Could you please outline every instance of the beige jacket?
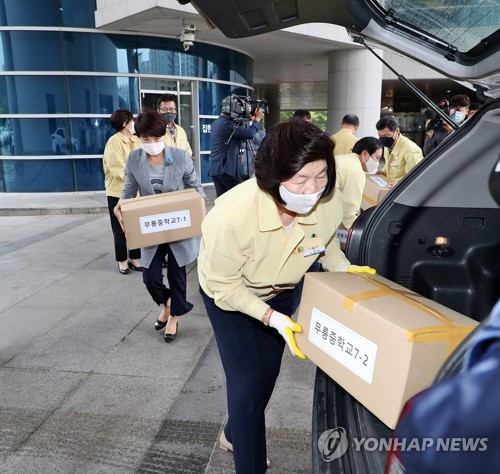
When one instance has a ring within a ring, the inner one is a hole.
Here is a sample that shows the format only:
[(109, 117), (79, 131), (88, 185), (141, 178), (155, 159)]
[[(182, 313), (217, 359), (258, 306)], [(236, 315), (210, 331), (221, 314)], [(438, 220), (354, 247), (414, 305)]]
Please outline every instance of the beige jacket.
[(387, 158), (383, 171), (390, 181), (398, 181), (401, 179), (423, 159), (422, 149), (407, 137), (400, 135), (394, 147)]
[(103, 155), (103, 167), (105, 179), (105, 184), (106, 196), (121, 197), (125, 179), (125, 168), (128, 157), (131, 152), (141, 147), (140, 141), (138, 137), (134, 135), (129, 138), (122, 132), (118, 132), (111, 136), (107, 141)]
[(341, 154), (347, 154), (352, 153), (352, 149), (354, 144), (360, 139), (352, 133), (350, 129), (341, 129), (330, 137), (335, 141), (334, 155)]
[(238, 311), (258, 319), (262, 318), (269, 305), (265, 302), (282, 290), (295, 287), (300, 281), (313, 262), (318, 259), (326, 270), (335, 271), (340, 265), (348, 263), (335, 236), (343, 215), (340, 193), (336, 192), (328, 198), (321, 200), (310, 214), (297, 218), (290, 234), (284, 229), (274, 200), (270, 195), (259, 189), (256, 179), (252, 178), (235, 187), (216, 199), (214, 208), (208, 213), (202, 224), (202, 236), (198, 261), (198, 273), (200, 285), (222, 310)]
[(165, 136), (165, 143), (169, 146), (173, 147), (180, 148), (189, 152), (191, 157), (193, 156), (192, 150), (187, 138), (187, 134), (183, 128), (176, 124), (175, 127), (174, 137), (168, 129)]
[(336, 186), (342, 192), (343, 208), (343, 217), (342, 224), (348, 230), (351, 226), (359, 213), (362, 200), (363, 191), (366, 181), (366, 176), (359, 159), (357, 153), (351, 153), (342, 155), (335, 155), (336, 169)]

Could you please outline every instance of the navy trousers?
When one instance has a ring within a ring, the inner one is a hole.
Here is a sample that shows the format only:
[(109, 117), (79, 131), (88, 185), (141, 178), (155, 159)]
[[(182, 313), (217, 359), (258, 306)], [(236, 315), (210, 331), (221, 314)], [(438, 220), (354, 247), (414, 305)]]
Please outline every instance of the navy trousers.
[[(226, 378), (229, 420), (225, 428), (226, 439), (233, 443), (235, 467), (238, 474), (257, 474), (265, 472), (267, 468), (265, 410), (273, 391), (279, 373), (285, 341), (277, 330), (264, 325), (261, 321), (239, 312), (225, 311), (216, 306), (214, 301), (200, 287), (200, 292), (203, 298), (214, 332)], [(285, 291), (266, 302), (274, 309), (286, 315), (291, 315), (299, 304), (302, 289), (302, 281), (295, 289)]]
[[(181, 316), (189, 312), (193, 308), (193, 304), (187, 301), (187, 279), (185, 266), (179, 267), (175, 258), (168, 244), (160, 244), (148, 268), (144, 268), (143, 273), (143, 280), (149, 293), (153, 299), (158, 305), (166, 303), (169, 297), (171, 300), (170, 313), (174, 316)], [(163, 269), (162, 265), (167, 254), (168, 256), (167, 278), (169, 285), (168, 289), (163, 282)]]

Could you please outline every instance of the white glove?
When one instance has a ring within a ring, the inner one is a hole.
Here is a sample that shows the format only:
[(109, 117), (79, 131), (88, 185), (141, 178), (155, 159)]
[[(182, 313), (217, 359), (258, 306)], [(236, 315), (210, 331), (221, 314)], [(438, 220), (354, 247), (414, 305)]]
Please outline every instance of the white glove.
[(283, 314), (273, 310), (269, 320), (269, 325), (277, 330), (284, 339), (293, 355), (297, 356), (301, 359), (306, 359), (306, 357), (299, 349), (297, 345), (295, 340), (294, 333), (298, 333), (302, 332), (302, 328), (299, 324), (295, 322), (289, 317)]

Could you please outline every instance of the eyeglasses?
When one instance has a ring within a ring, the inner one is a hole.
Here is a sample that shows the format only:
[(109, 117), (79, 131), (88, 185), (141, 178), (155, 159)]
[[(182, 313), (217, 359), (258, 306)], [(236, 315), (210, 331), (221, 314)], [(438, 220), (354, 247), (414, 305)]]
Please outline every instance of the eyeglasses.
[(159, 110), (161, 112), (175, 112), (178, 110), (174, 107), (160, 107)]

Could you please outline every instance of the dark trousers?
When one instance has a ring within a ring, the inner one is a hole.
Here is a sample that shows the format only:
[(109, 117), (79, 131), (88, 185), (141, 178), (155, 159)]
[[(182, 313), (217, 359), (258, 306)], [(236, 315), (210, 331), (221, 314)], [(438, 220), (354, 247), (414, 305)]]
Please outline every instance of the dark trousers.
[(127, 254), (129, 259), (141, 259), (141, 252), (140, 248), (127, 251), (126, 237), (116, 216), (113, 211), (119, 200), (117, 197), (107, 196), (108, 206), (112, 230), (114, 238), (115, 257), (116, 261), (122, 262), (127, 260)]
[[(213, 328), (226, 378), (229, 420), (225, 428), (226, 439), (233, 443), (235, 467), (238, 474), (257, 474), (265, 472), (267, 468), (265, 410), (273, 391), (279, 373), (285, 341), (275, 329), (264, 325), (261, 321), (239, 312), (225, 311), (216, 306), (215, 302), (199, 288)], [(287, 315), (292, 315), (299, 303), (302, 290), (302, 282), (293, 290), (284, 291), (267, 302), (273, 309)]]
[[(148, 268), (144, 268), (143, 273), (143, 280), (149, 293), (154, 301), (159, 305), (167, 302), (168, 298), (171, 298), (170, 313), (174, 316), (181, 316), (191, 311), (193, 305), (187, 301), (187, 278), (185, 266), (179, 267), (169, 244), (160, 244)], [(168, 289), (163, 282), (163, 269), (162, 264), (168, 254), (167, 279), (170, 287)]]
[(233, 177), (227, 174), (212, 176), (213, 181), (216, 192), (217, 197), (218, 197), (225, 193), (225, 192), (239, 184), (239, 181)]

